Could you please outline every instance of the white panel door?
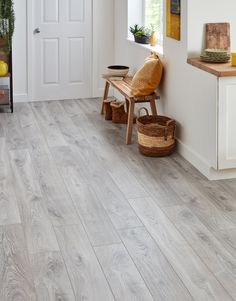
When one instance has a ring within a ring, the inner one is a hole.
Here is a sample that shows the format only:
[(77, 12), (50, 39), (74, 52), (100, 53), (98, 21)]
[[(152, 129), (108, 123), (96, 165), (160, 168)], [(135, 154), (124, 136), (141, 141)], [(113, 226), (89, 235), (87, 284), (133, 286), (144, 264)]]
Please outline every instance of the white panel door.
[(92, 51), (91, 47), (92, 43), (92, 0), (34, 0), (33, 11), (34, 9), (33, 22), (34, 26), (33, 31), (33, 37), (34, 83), (33, 92), (35, 100), (54, 100), (91, 97), (92, 61)]
[(223, 77), (219, 79), (219, 121), (218, 129), (219, 133), (218, 144), (218, 158), (219, 169), (236, 168), (236, 81), (234, 77)]

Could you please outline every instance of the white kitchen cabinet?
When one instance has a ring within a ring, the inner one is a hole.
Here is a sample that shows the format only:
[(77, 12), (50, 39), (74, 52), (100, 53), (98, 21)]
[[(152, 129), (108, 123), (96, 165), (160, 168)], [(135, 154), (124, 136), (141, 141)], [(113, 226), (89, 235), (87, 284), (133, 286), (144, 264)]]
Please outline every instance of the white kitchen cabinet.
[(219, 170), (232, 168), (236, 168), (236, 77), (219, 77), (218, 80), (218, 168)]
[[(199, 58), (188, 59), (189, 64), (197, 68), (192, 74), (192, 78), (196, 80), (192, 86), (195, 91), (201, 91), (197, 93), (203, 100), (199, 109), (198, 113), (201, 119), (201, 130), (205, 126), (205, 131), (200, 132), (202, 143), (202, 147), (198, 147), (189, 152), (185, 151), (186, 157), (189, 161), (209, 179), (214, 180), (223, 179), (236, 178), (236, 67), (232, 66), (230, 62), (221, 64), (214, 64), (202, 62)], [(195, 137), (196, 141), (198, 137), (195, 132)], [(205, 77), (205, 82), (201, 79)], [(195, 149), (199, 150), (196, 153)]]

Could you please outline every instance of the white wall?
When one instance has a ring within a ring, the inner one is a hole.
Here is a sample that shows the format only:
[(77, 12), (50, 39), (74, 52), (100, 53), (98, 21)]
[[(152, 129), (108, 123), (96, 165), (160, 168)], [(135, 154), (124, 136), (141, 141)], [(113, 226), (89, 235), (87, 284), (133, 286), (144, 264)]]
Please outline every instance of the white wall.
[[(91, 94), (92, 97), (100, 96), (102, 93), (104, 83), (101, 79), (101, 73), (105, 70), (106, 66), (114, 62), (114, 4), (113, 0), (93, 0), (93, 59), (93, 78), (91, 79), (93, 82)], [(13, 42), (13, 56), (14, 78), (14, 102), (23, 101), (29, 101), (32, 99), (31, 86), (30, 81), (32, 76), (31, 73), (31, 60), (28, 53), (28, 46), (32, 42), (27, 38), (28, 22), (32, 16), (27, 16), (27, 7), (32, 4), (32, 0), (15, 0), (16, 27)]]
[[(177, 135), (179, 142), (179, 151), (185, 157), (204, 172), (203, 169), (211, 166), (216, 167), (217, 141), (217, 130), (216, 126), (217, 108), (216, 97), (217, 99), (217, 79), (212, 75), (197, 69), (187, 64), (187, 59), (188, 55), (196, 54), (199, 55), (203, 47), (203, 38), (204, 24), (210, 22), (231, 22), (231, 31), (236, 33), (235, 0), (227, 0), (227, 5), (222, 0), (181, 0), (182, 9), (181, 26), (181, 41), (177, 41), (164, 36), (163, 44), (164, 56), (163, 61), (165, 65), (165, 74), (160, 88), (161, 94), (161, 100), (159, 104), (159, 109), (167, 115), (177, 120), (178, 124), (178, 130)], [(127, 33), (127, 0), (115, 0), (116, 21), (115, 26), (115, 37), (116, 63), (123, 63), (129, 65), (133, 71), (138, 68), (148, 54), (148, 50), (129, 43), (126, 39)], [(236, 50), (236, 36), (232, 34), (232, 45)]]
[(14, 84), (14, 93), (16, 97), (16, 100), (23, 101), (28, 99), (28, 74), (27, 43), (27, 0), (14, 0), (15, 13), (16, 11), (15, 31), (13, 41), (13, 62)]
[[(165, 113), (176, 119), (178, 123), (178, 128), (177, 135), (179, 142), (179, 152), (196, 166), (200, 164), (212, 166), (216, 167), (217, 163), (216, 153), (217, 147), (217, 134), (216, 129), (217, 105), (216, 101), (217, 95), (217, 82), (215, 77), (207, 73), (197, 69), (187, 64), (187, 58), (189, 54), (189, 44), (194, 49), (192, 44), (201, 45), (196, 50), (196, 54), (200, 55), (202, 42), (202, 30), (198, 35), (190, 30), (192, 25), (198, 23), (199, 17), (196, 11), (192, 15), (191, 0), (181, 0), (182, 9), (181, 24), (181, 42), (165, 37), (163, 43), (166, 66), (166, 75), (163, 84), (163, 101), (165, 104)], [(198, 28), (203, 28), (204, 23), (199, 23)], [(212, 22), (209, 18), (207, 22)]]
[(236, 4), (235, 0), (229, 0), (225, 1), (219, 0), (188, 0), (188, 51), (190, 54), (199, 53), (204, 48), (205, 38), (204, 28), (204, 24), (207, 23), (229, 22), (231, 27), (231, 49), (236, 49), (236, 20), (235, 16)]
[(101, 79), (101, 74), (105, 72), (107, 66), (112, 65), (114, 62), (114, 0), (93, 0), (93, 91), (92, 96), (94, 97), (101, 96), (103, 92), (104, 88), (104, 80)]

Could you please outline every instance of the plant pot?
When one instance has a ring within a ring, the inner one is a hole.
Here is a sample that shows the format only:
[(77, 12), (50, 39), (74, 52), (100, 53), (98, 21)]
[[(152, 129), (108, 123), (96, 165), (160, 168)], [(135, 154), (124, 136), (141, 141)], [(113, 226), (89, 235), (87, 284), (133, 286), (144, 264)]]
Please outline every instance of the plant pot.
[(0, 48), (2, 48), (6, 47), (6, 40), (5, 40), (2, 38), (0, 38)]
[(145, 44), (149, 44), (150, 37), (148, 36), (138, 36), (134, 35), (134, 39), (136, 43)]

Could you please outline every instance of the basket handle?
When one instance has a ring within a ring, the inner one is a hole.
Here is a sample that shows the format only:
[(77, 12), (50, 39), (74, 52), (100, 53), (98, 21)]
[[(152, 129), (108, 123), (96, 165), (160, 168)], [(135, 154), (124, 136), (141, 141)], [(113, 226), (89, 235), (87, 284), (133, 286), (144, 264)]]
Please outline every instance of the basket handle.
[(172, 118), (171, 120), (167, 121), (166, 126), (172, 125), (173, 124), (174, 126), (175, 122)]
[[(171, 119), (172, 120), (167, 121), (165, 128), (165, 133), (164, 137), (165, 135), (165, 140), (167, 140), (167, 134), (168, 126), (172, 125), (175, 126), (175, 120)], [(172, 140), (175, 136), (175, 128), (172, 136)]]
[(149, 113), (147, 109), (148, 108), (142, 107), (138, 110), (138, 117), (140, 117), (140, 114), (143, 109), (146, 113), (147, 114), (144, 116), (149, 116)]

